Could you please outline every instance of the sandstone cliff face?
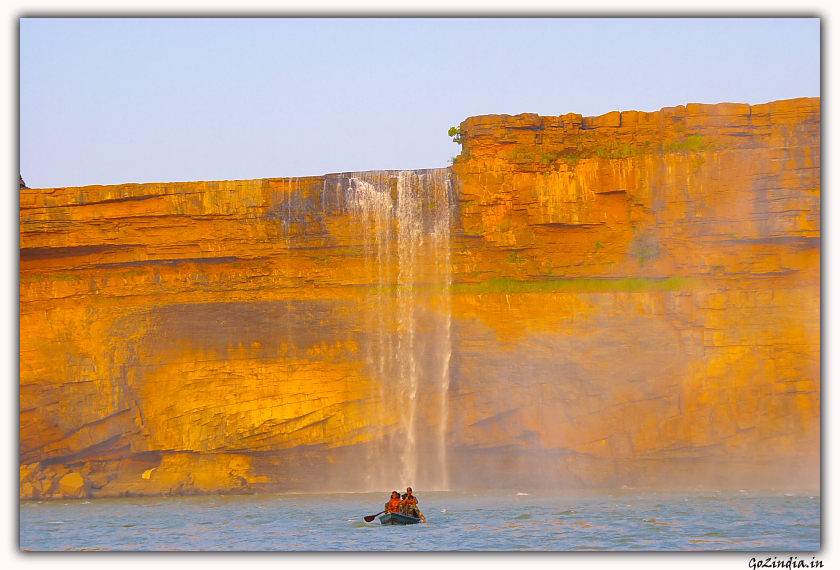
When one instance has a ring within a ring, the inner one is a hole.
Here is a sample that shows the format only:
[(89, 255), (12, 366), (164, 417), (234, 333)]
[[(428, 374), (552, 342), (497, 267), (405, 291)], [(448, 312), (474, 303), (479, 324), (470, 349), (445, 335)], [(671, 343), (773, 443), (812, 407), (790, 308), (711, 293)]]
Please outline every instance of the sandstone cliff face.
[(307, 178), (21, 190), (21, 328), (20, 427), (21, 498), (65, 496), (60, 480), (74, 472), (83, 476), (76, 496), (281, 490), (336, 490), (527, 485), (580, 486), (691, 484), (718, 485), (813, 485), (819, 483), (820, 357), (820, 99), (803, 99), (759, 105), (691, 105), (649, 113), (625, 112), (596, 117), (486, 116), (462, 122), (463, 152), (452, 169), (346, 174)]
[[(495, 322), (496, 338), (507, 338), (513, 370), (527, 368), (542, 354), (546, 364), (521, 378), (515, 388), (498, 380), (504, 374), (476, 373), (484, 382), (523, 403), (497, 411), (515, 410), (520, 437), (532, 436), (535, 448), (563, 451), (571, 475), (581, 484), (629, 479), (687, 480), (693, 471), (699, 484), (721, 479), (743, 480), (763, 469), (759, 465), (775, 465), (770, 484), (788, 478), (815, 483), (819, 441), (820, 174), (819, 99), (803, 99), (759, 105), (688, 105), (654, 113), (618, 112), (599, 117), (488, 116), (469, 119), (460, 125), (465, 149), (455, 166), (463, 208), (463, 254), (454, 257), (463, 279), (499, 279), (495, 288), (506, 295), (480, 304), (481, 323)], [(499, 358), (477, 358), (467, 367), (472, 373)]]

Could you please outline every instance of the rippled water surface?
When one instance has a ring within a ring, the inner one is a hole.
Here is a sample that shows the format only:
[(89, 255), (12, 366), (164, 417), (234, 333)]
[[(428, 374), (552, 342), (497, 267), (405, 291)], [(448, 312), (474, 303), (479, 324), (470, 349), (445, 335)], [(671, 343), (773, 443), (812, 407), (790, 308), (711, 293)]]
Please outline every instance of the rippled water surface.
[(820, 549), (820, 495), (793, 492), (713, 491), (682, 493), (624, 490), (594, 492), (522, 491), (421, 492), (418, 488), (419, 506), (430, 523), (403, 527), (364, 523), (363, 517), (381, 511), (389, 493), (301, 494), (273, 494), (234, 496), (98, 499), (78, 501), (21, 501), (20, 506), (20, 548), (28, 550), (514, 550), (750, 550), (813, 551)]

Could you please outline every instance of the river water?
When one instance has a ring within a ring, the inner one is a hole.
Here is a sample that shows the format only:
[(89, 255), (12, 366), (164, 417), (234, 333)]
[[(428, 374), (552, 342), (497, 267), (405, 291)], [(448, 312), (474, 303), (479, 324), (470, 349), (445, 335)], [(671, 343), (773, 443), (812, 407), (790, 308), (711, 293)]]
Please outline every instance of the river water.
[(420, 506), (429, 523), (403, 527), (364, 523), (363, 517), (381, 511), (389, 493), (296, 494), (98, 499), (75, 501), (22, 501), (20, 505), (20, 548), (24, 550), (199, 550), (260, 551), (279, 550), (314, 551), (435, 550), (439, 551), (536, 550), (644, 550), (816, 551), (820, 549), (820, 495), (801, 492), (707, 490), (687, 492), (663, 492), (626, 489), (599, 491), (547, 491), (543, 490), (419, 492)]

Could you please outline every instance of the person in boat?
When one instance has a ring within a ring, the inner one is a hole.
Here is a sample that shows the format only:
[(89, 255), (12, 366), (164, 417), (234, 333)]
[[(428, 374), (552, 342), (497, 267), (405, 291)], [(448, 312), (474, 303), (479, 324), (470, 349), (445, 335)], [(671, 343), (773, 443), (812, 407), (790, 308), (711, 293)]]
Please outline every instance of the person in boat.
[(420, 518), (425, 524), (426, 520), (424, 516), (417, 507), (419, 501), (413, 494), (412, 488), (408, 487), (402, 501), (404, 505), (404, 514), (417, 518)]
[(399, 513), (403, 505), (399, 492), (393, 491), (390, 499), (385, 505), (385, 513)]

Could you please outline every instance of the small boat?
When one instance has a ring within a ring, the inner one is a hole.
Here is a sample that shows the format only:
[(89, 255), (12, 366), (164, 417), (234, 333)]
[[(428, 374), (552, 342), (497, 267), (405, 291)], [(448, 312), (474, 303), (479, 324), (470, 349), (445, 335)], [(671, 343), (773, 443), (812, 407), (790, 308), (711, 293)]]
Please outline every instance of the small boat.
[(379, 517), (379, 519), (382, 525), (404, 525), (417, 524), (423, 521), (419, 518), (405, 515), (398, 513), (386, 513)]

